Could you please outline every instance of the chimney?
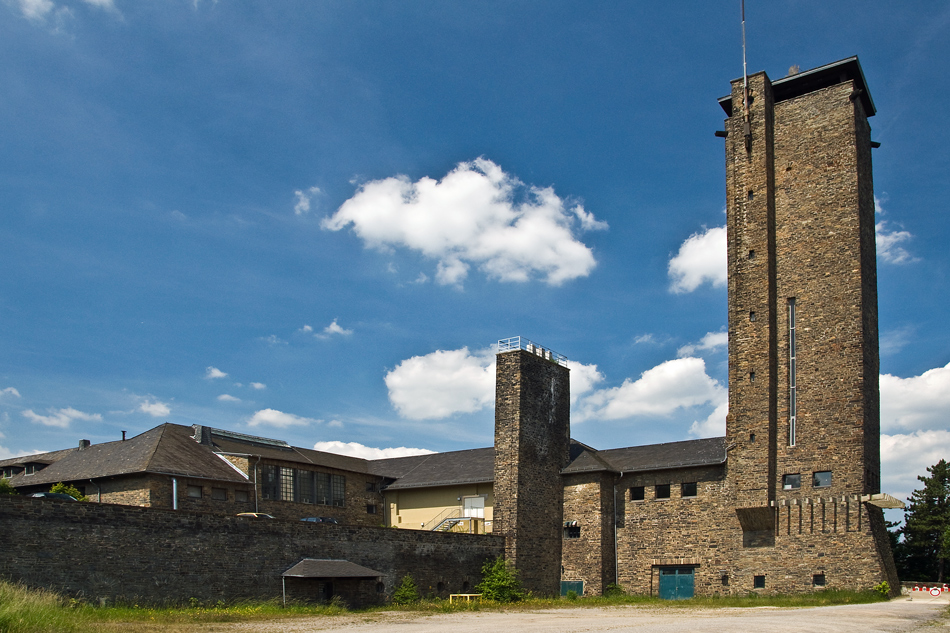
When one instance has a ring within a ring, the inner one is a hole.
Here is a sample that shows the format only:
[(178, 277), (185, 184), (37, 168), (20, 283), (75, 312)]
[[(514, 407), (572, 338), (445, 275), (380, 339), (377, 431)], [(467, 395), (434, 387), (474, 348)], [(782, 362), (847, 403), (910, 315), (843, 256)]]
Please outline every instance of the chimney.
[(196, 441), (201, 444), (210, 446), (212, 443), (211, 434), (212, 428), (204, 425), (193, 425), (195, 432), (193, 438)]
[(89, 447), (91, 444), (90, 440), (86, 439), (81, 439), (78, 446), (78, 450), (83, 450)]
[(122, 436), (122, 441), (126, 441), (126, 432), (124, 429), (122, 432), (121, 430)]

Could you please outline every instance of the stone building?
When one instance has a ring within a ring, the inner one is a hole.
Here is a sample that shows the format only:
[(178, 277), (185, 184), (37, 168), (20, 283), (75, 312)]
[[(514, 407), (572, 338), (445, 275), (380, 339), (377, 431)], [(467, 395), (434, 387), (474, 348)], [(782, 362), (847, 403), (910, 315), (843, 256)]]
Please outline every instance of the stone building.
[(197, 426), (162, 425), (130, 440), (1, 461), (3, 473), (22, 491), (38, 490), (58, 481), (76, 484), (97, 501), (216, 512), (260, 511), (284, 518), (328, 516), (349, 524), (504, 535), (506, 556), (517, 566), (527, 587), (540, 594), (598, 594), (614, 583), (633, 593), (679, 598), (700, 594), (795, 593), (824, 588), (865, 589), (886, 581), (896, 590), (898, 584), (881, 508), (901, 505), (880, 490), (877, 298), (870, 127), (867, 119), (876, 112), (856, 57), (772, 81), (763, 72), (732, 82), (732, 93), (719, 101), (727, 116), (724, 129), (727, 185), (729, 370), (729, 410), (725, 437), (602, 450), (569, 439), (569, 372), (562, 357), (523, 338), (500, 340), (496, 366), (495, 447), (381, 460), (363, 460), (289, 446), (285, 442)]

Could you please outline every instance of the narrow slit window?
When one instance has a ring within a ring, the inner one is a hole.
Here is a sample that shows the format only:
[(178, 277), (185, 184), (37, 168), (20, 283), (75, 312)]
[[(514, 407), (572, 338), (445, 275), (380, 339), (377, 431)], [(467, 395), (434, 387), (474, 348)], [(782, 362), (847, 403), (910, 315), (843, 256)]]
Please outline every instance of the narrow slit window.
[(752, 322), (756, 321), (756, 315), (755, 311), (750, 311), (749, 314), (749, 320)]
[(797, 382), (796, 371), (797, 360), (796, 356), (797, 352), (796, 347), (796, 304), (794, 298), (789, 298), (788, 303), (789, 343), (789, 425), (788, 446), (796, 446), (797, 398)]

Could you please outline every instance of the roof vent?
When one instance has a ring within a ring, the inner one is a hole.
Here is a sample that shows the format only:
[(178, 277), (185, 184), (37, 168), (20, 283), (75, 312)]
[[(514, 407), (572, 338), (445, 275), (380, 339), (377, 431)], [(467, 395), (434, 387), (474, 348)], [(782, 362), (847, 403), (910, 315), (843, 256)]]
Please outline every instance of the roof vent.
[(91, 443), (90, 440), (86, 439), (81, 439), (78, 446), (78, 450), (83, 450), (90, 447)]

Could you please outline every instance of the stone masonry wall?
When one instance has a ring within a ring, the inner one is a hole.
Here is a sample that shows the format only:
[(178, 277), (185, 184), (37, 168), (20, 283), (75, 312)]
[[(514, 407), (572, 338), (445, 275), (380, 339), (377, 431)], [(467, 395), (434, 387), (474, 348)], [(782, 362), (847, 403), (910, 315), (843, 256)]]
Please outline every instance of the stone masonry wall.
[(141, 603), (182, 603), (193, 597), (203, 601), (274, 598), (281, 596), (281, 573), (304, 558), (344, 559), (383, 573), (383, 599), (407, 572), (412, 574), (421, 592), (443, 595), (468, 591), (479, 582), (482, 563), (503, 554), (503, 539), (490, 535), (447, 534), (430, 532), (259, 519), (149, 508), (89, 503), (74, 503), (0, 495), (0, 530), (4, 535), (4, 546), (0, 551), (0, 577), (84, 597), (90, 600), (123, 598)]
[(517, 350), (496, 355), (496, 386), (494, 508), (493, 533), (506, 536), (506, 557), (519, 570), (524, 587), (540, 595), (557, 595), (559, 591), (563, 505), (563, 483), (559, 471), (566, 466), (569, 458), (569, 412), (570, 404), (569, 369), (525, 350)]
[(608, 584), (615, 583), (613, 477), (610, 473), (597, 472), (568, 475), (564, 476), (564, 509), (563, 518), (565, 523), (576, 522), (580, 534), (575, 538), (569, 538), (568, 527), (563, 530), (561, 580), (585, 580), (584, 595), (601, 595)]

